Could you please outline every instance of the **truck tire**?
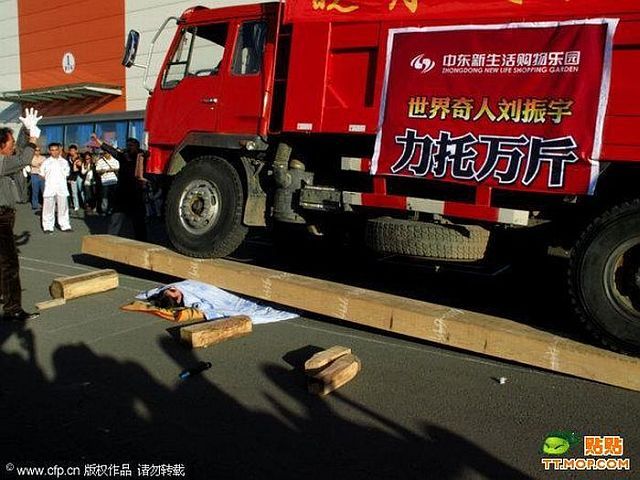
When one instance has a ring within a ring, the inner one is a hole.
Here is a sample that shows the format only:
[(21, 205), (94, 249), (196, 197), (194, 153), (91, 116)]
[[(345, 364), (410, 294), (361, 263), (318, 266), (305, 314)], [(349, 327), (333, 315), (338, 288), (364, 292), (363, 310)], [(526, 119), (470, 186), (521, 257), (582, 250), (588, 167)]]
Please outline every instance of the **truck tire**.
[(469, 225), (464, 226), (430, 223), (385, 217), (368, 220), (366, 228), (366, 245), (375, 252), (425, 257), (436, 259), (463, 261), (475, 261), (483, 258), (487, 249), (490, 231), (479, 226)]
[(242, 222), (244, 196), (240, 177), (234, 168), (223, 158), (212, 156), (203, 156), (192, 161), (181, 170), (173, 181), (167, 197), (166, 208), (166, 227), (170, 241), (177, 251), (189, 256), (201, 258), (223, 257), (233, 252), (243, 242), (248, 229)]
[(614, 350), (636, 353), (640, 352), (640, 200), (633, 200), (614, 207), (594, 219), (579, 238), (571, 252), (569, 267), (569, 292), (572, 304), (579, 318), (593, 336), (606, 346)]

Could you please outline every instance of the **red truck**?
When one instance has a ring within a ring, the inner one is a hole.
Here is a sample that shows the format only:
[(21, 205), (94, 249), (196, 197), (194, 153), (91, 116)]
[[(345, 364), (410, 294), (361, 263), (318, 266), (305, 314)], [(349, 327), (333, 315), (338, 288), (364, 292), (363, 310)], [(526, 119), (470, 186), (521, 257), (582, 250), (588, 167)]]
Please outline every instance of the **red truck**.
[[(176, 250), (195, 257), (217, 257), (229, 254), (241, 244), (249, 228), (285, 223), (305, 225), (319, 233), (343, 224), (364, 224), (366, 245), (375, 251), (457, 262), (484, 262), (509, 249), (498, 240), (510, 232), (544, 232), (539, 242), (568, 250), (568, 288), (576, 313), (590, 331), (608, 347), (633, 352), (640, 350), (640, 83), (634, 76), (640, 66), (640, 4), (635, 0), (465, 0), (292, 0), (215, 9), (194, 6), (174, 20), (178, 28), (148, 101), (146, 120), (150, 158), (147, 171), (172, 176), (166, 207), (166, 227)], [(134, 64), (140, 35), (131, 31), (122, 64)]]

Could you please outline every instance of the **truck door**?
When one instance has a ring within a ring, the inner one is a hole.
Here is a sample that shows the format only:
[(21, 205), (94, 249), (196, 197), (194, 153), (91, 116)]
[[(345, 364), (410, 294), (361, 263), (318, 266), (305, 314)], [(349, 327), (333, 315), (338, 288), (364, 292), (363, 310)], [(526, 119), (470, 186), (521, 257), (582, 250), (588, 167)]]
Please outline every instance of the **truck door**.
[(233, 52), (230, 56), (230, 65), (224, 76), (224, 98), (220, 106), (219, 131), (223, 133), (252, 134), (267, 133), (261, 129), (261, 118), (265, 116), (268, 99), (264, 94), (268, 89), (264, 81), (270, 76), (264, 72), (271, 66), (271, 59), (265, 60), (265, 51), (271, 52), (274, 40), (275, 18), (268, 17), (261, 19), (245, 19), (236, 21), (233, 28), (234, 32)]
[(175, 40), (172, 53), (159, 80), (159, 86), (152, 96), (149, 105), (153, 110), (153, 123), (154, 143), (176, 145), (190, 132), (218, 132), (219, 106), (222, 95), (222, 73), (227, 67), (227, 44), (229, 37), (229, 21), (210, 24), (184, 27)]

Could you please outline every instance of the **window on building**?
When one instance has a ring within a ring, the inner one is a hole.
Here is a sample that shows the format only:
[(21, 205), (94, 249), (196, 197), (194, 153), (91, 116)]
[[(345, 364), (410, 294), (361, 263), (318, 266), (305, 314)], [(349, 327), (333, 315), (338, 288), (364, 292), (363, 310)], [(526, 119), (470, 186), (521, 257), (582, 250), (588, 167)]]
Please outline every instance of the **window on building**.
[(99, 138), (117, 148), (124, 148), (126, 141), (128, 130), (128, 125), (127, 121), (116, 121), (114, 122), (99, 122), (95, 124), (95, 131)]
[(184, 30), (171, 60), (167, 65), (163, 81), (163, 88), (174, 88), (186, 75), (201, 76), (214, 75), (218, 73), (224, 54), (227, 38), (228, 24), (224, 23), (189, 28)]
[(43, 153), (46, 152), (47, 145), (55, 142), (63, 144), (64, 136), (63, 126), (59, 125), (45, 125), (40, 127), (41, 129), (41, 135), (39, 140), (39, 144), (43, 147)]
[(138, 139), (142, 143), (144, 140), (144, 124), (143, 120), (130, 120), (129, 123), (128, 137), (132, 137)]
[(233, 62), (232, 73), (239, 75), (250, 75), (259, 73), (261, 69), (266, 36), (266, 23), (262, 21), (253, 21), (243, 23), (239, 30), (235, 50)]
[(83, 124), (70, 124), (65, 126), (64, 144), (67, 149), (69, 145), (74, 144), (78, 146), (81, 149), (87, 148), (94, 130), (94, 123), (85, 123)]

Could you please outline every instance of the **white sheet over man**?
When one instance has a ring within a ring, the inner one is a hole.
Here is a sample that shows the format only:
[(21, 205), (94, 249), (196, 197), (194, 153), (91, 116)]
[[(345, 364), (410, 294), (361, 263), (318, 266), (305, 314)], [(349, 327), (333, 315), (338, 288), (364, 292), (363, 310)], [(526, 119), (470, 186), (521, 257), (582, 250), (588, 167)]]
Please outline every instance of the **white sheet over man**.
[(206, 319), (210, 320), (237, 315), (245, 315), (251, 318), (253, 324), (262, 324), (295, 318), (300, 315), (292, 312), (284, 311), (232, 294), (209, 284), (193, 280), (187, 280), (152, 289), (137, 295), (136, 298), (142, 300), (148, 300), (169, 289), (177, 289), (182, 295), (182, 302), (185, 307), (195, 308), (203, 312)]

